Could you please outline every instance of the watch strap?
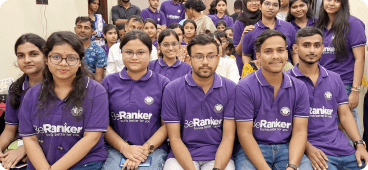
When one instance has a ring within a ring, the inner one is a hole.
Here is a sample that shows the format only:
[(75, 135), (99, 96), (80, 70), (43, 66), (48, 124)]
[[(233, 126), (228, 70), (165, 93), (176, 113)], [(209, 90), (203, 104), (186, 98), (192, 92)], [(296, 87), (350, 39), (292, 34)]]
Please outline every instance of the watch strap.
[(149, 147), (149, 151), (150, 153), (154, 152), (154, 145), (151, 143), (147, 141), (144, 143), (147, 143)]
[(293, 164), (287, 164), (286, 168), (290, 167), (291, 168), (295, 170), (299, 170), (299, 167)]
[(355, 142), (354, 143), (354, 144), (355, 149), (358, 144), (363, 144), (366, 149), (366, 142), (365, 144), (364, 140), (359, 140)]

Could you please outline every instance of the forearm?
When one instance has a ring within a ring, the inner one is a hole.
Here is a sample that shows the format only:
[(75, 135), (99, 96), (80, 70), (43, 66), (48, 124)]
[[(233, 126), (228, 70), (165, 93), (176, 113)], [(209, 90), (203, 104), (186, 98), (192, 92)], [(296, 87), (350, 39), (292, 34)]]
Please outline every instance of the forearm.
[(167, 132), (166, 125), (162, 125), (151, 137), (152, 138), (149, 138), (148, 142), (149, 142), (155, 146), (155, 149), (161, 145), (167, 138)]
[(364, 57), (360, 57), (362, 58), (358, 58), (355, 60), (354, 71), (354, 75), (353, 82), (352, 86), (355, 87), (360, 86), (362, 83), (363, 73), (364, 69), (364, 65), (365, 61)]
[(75, 144), (68, 152), (55, 163), (52, 165), (52, 169), (68, 169), (77, 163), (86, 156), (89, 151), (96, 145), (101, 137), (102, 132), (85, 132), (85, 133), (84, 137)]
[(238, 55), (242, 55), (242, 41), (238, 42), (240, 43), (235, 47), (235, 50)]
[(289, 148), (289, 163), (292, 164), (299, 166), (301, 159), (305, 151), (306, 146), (307, 142), (307, 132), (306, 130), (304, 131), (299, 131), (292, 134), (292, 137), (290, 141)]
[(106, 142), (110, 145), (117, 150), (121, 151), (122, 146), (129, 144), (123, 140), (125, 139), (122, 139), (113, 129), (110, 125), (109, 125), (107, 129), (107, 131), (104, 136)]
[(356, 121), (355, 120), (353, 116), (350, 112), (346, 113), (343, 113), (339, 114), (339, 116), (341, 124), (345, 130), (351, 140), (354, 142), (358, 140), (361, 140), (361, 136), (360, 136)]
[(214, 168), (220, 168), (218, 169), (224, 170), (227, 165), (228, 164), (232, 154), (233, 150), (234, 138), (223, 139), (220, 144), (216, 153), (215, 162)]
[(116, 25), (118, 25), (122, 23), (127, 23), (127, 19), (118, 19), (113, 23)]
[[(16, 134), (16, 130), (18, 126), (16, 125), (10, 125), (6, 124), (4, 130), (1, 135), (0, 138), (0, 151), (3, 152), (7, 147), (14, 139)], [(11, 126), (15, 126), (16, 127), (11, 127)]]
[(101, 83), (102, 79), (103, 79), (104, 71), (104, 67), (100, 67), (102, 68), (97, 68), (96, 71), (95, 76), (95, 80)]
[(175, 157), (179, 163), (182, 167), (183, 169), (188, 170), (196, 170), (193, 162), (192, 158), (188, 149), (185, 145), (181, 139), (170, 139), (171, 148), (173, 152)]
[(30, 137), (23, 137), (23, 140), (26, 152), (35, 169), (48, 169), (50, 166), (46, 158), (40, 145), (39, 145), (37, 136), (32, 136)]
[(268, 170), (270, 170), (270, 168), (267, 163), (258, 144), (252, 134), (240, 134), (238, 133), (240, 143), (244, 151), (248, 157), (249, 159), (257, 169)]
[(251, 56), (250, 56), (243, 54), (242, 57), (243, 64), (246, 65), (244, 64), (251, 62), (249, 61), (253, 61), (252, 60)]

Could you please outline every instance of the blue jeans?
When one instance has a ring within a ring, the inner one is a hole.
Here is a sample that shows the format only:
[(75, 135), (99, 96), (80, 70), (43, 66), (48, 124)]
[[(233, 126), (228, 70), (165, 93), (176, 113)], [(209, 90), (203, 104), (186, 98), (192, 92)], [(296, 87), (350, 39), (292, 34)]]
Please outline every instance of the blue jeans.
[[(359, 119), (358, 112), (357, 113), (357, 108), (354, 108), (352, 111), (353, 117), (355, 118), (357, 126), (358, 126), (359, 133), (362, 137), (362, 131)], [(347, 95), (349, 96), (351, 92), (352, 84), (345, 84), (346, 92), (347, 90)], [(349, 137), (348, 140), (349, 138), (349, 143), (353, 145), (353, 143)]]
[[(283, 169), (284, 170), (289, 162), (289, 144), (268, 145), (260, 144), (259, 145), (259, 146), (264, 157), (264, 158), (271, 169), (275, 170), (279, 170)], [(242, 148), (240, 148), (238, 152), (236, 154), (234, 159), (235, 161), (236, 170), (257, 170), (257, 169), (249, 159)], [(301, 162), (305, 161), (305, 159), (308, 159), (304, 154)]]
[[(352, 170), (359, 170), (364, 168), (365, 167), (365, 163), (363, 159), (362, 162), (363, 167), (359, 167), (354, 152), (354, 154), (347, 156), (343, 156), (337, 157), (339, 156), (333, 156), (327, 155), (327, 157), (329, 161), (326, 161), (326, 162), (328, 166), (328, 170), (347, 170), (345, 169)], [(311, 163), (309, 159), (308, 159), (302, 164), (300, 164), (300, 170), (313, 170)]]
[[(110, 146), (106, 146), (108, 150), (108, 155), (105, 164), (102, 169), (105, 170), (121, 170), (122, 168), (120, 165), (121, 160), (124, 156), (117, 150)], [(162, 149), (157, 149), (153, 152), (148, 155), (152, 157), (152, 162), (150, 167), (139, 167), (138, 170), (162, 170), (164, 166), (165, 161), (167, 156), (167, 152)]]
[[(92, 162), (76, 167), (70, 170), (100, 170), (104, 164), (106, 162), (104, 161), (95, 161), (93, 162)], [(31, 170), (31, 169), (27, 167), (27, 170)]]

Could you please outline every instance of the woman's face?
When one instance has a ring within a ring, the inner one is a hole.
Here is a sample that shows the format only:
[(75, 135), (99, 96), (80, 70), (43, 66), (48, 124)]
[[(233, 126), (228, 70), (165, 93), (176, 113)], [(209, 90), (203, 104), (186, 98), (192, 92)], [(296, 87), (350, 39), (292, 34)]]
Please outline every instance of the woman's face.
[(176, 57), (178, 52), (179, 52), (179, 48), (180, 44), (176, 37), (175, 36), (171, 34), (171, 35), (165, 37), (161, 43), (159, 44), (159, 48), (163, 54), (164, 58), (166, 57), (171, 59)]
[(217, 30), (220, 31), (224, 31), (226, 29), (225, 25), (221, 24), (220, 23), (217, 27)]
[(279, 8), (280, 4), (279, 4), (278, 0), (265, 0), (261, 5), (261, 7), (262, 17), (271, 18), (275, 18), (279, 10)]
[(16, 52), (17, 60), (17, 64), (21, 71), (28, 75), (36, 75), (42, 72), (46, 65), (45, 62), (46, 59), (40, 49), (32, 43), (27, 42), (23, 44), (22, 44), (17, 47), (17, 54)]
[(340, 10), (341, 6), (341, 1), (339, 0), (323, 0), (323, 2), (324, 10), (329, 14), (335, 14)]
[(74, 79), (78, 70), (81, 65), (81, 61), (79, 55), (70, 44), (66, 43), (59, 45), (54, 45), (52, 49), (49, 53), (49, 54), (47, 62), (48, 67), (54, 78), (55, 79), (63, 80), (67, 80)]
[(95, 13), (96, 13), (99, 7), (99, 0), (94, 0), (93, 2), (89, 4), (89, 9)]
[(252, 12), (255, 12), (259, 10), (260, 6), (260, 0), (248, 0), (246, 4), (247, 5), (247, 9)]
[(174, 28), (176, 29), (172, 29), (175, 31), (179, 38), (179, 43), (181, 43), (183, 39), (183, 33), (181, 29), (179, 28)]
[(225, 11), (227, 8), (227, 6), (225, 2), (223, 1), (219, 1), (216, 6), (216, 9), (218, 13), (225, 13)]
[(122, 54), (123, 62), (126, 68), (131, 72), (141, 72), (147, 69), (150, 59), (150, 54), (149, 49), (142, 41), (138, 39), (133, 39), (135, 40), (131, 40), (122, 47)]
[(157, 31), (157, 30), (153, 23), (149, 22), (147, 22), (144, 26), (144, 31), (148, 34), (151, 39), (156, 37)]
[(308, 7), (309, 7), (306, 3), (301, 0), (299, 0), (295, 2), (291, 5), (290, 11), (292, 15), (296, 18), (302, 18), (306, 17), (306, 15), (308, 11)]
[(231, 29), (228, 29), (224, 32), (228, 35), (227, 36), (233, 39), (233, 31)]
[(193, 38), (195, 35), (195, 31), (196, 33), (195, 27), (193, 23), (188, 22), (185, 26), (184, 24), (184, 34), (185, 32), (184, 37), (190, 38)]

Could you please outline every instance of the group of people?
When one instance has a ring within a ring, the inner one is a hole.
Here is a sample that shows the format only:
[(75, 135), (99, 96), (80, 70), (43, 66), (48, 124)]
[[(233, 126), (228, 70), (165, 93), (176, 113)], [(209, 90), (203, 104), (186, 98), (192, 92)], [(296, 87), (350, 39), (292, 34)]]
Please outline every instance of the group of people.
[(210, 15), (201, 14), (207, 8), (201, 0), (169, 0), (162, 3), (159, 11), (159, 0), (148, 0), (150, 6), (142, 11), (127, 0), (121, 0), (121, 4), (112, 8), (112, 24), (106, 24), (97, 12), (100, 0), (89, 0), (89, 16), (76, 18), (74, 32), (64, 31), (54, 32), (45, 40), (36, 34), (28, 33), (18, 38), (14, 48), (19, 68), (24, 74), (10, 86), (5, 115), (6, 126), (0, 137), (0, 159), (2, 167), (9, 169), (23, 162), (27, 162), (25, 169), (53, 170), (58, 169), (89, 170), (99, 169), (178, 170), (221, 170), (284, 169), (288, 170), (363, 169), (368, 162), (366, 143), (362, 140), (360, 126), (356, 110), (362, 83), (366, 40), (365, 27), (362, 21), (350, 15), (348, 0), (323, 0), (316, 18), (307, 0), (237, 0), (234, 5), (238, 12), (232, 16), (227, 15), (227, 0), (214, 0)]

